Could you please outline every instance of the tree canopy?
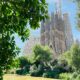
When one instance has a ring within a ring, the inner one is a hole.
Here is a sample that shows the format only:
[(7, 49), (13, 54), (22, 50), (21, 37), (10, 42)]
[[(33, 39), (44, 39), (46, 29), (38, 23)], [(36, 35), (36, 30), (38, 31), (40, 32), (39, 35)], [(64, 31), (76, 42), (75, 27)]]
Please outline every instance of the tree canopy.
[(45, 47), (40, 45), (36, 45), (33, 50), (34, 53), (33, 57), (34, 55), (35, 62), (38, 61), (41, 63), (45, 64), (44, 65), (51, 61), (53, 58), (52, 53), (49, 47), (45, 46)]
[(22, 41), (26, 40), (28, 37), (30, 32), (28, 27), (28, 23), (32, 29), (35, 29), (39, 27), (39, 23), (40, 21), (45, 19), (46, 17), (47, 19), (47, 13), (48, 13), (46, 1), (44, 0), (1, 0), (0, 3), (0, 67), (1, 69), (5, 67), (4, 66), (6, 67), (6, 65), (10, 64), (15, 56), (18, 55), (16, 54), (20, 52), (17, 50), (19, 50), (16, 46), (15, 41), (15, 37), (14, 35), (15, 33), (19, 35), (20, 36)]
[(67, 61), (69, 65), (71, 65), (75, 70), (80, 72), (80, 62), (79, 64), (80, 60), (80, 45), (76, 44), (72, 45), (71, 49), (65, 53), (61, 56), (62, 59)]

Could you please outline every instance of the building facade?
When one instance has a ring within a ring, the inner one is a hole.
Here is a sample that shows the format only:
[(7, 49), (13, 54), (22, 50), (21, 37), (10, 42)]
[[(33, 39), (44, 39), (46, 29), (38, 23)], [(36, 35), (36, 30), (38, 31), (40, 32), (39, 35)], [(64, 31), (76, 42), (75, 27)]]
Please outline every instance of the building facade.
[(45, 46), (46, 45), (47, 45), (52, 49), (55, 56), (56, 57), (62, 53), (63, 53), (69, 49), (70, 49), (71, 46), (73, 42), (73, 38), (72, 34), (71, 27), (69, 19), (68, 13), (66, 13), (62, 14), (60, 7), (53, 13), (51, 13), (51, 15), (50, 19), (45, 20), (45, 23), (44, 20), (41, 24), (41, 36), (40, 40), (41, 44)]
[(23, 52), (24, 56), (30, 56), (33, 52), (33, 48), (36, 44), (40, 44), (40, 37), (30, 37), (29, 40), (27, 40), (23, 49)]

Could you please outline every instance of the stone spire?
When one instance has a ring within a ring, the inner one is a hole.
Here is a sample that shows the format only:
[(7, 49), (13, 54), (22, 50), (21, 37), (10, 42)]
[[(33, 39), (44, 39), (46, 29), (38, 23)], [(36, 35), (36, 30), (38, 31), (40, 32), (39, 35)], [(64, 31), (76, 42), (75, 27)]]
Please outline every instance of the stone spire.
[(62, 3), (61, 5), (62, 1), (60, 0), (55, 0), (55, 11), (58, 15), (59, 14), (60, 17), (62, 14)]

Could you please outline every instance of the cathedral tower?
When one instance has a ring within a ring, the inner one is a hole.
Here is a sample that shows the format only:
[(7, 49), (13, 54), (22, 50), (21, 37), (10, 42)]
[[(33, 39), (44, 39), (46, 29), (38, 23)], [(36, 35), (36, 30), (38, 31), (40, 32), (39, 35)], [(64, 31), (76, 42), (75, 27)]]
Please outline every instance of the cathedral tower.
[[(61, 5), (61, 0), (58, 0), (55, 6), (55, 10), (54, 13), (51, 13), (51, 17), (50, 21), (49, 19), (44, 22), (42, 22), (41, 31), (41, 44), (45, 46), (46, 45), (47, 45), (52, 49), (55, 56), (56, 57), (62, 53), (63, 53), (70, 48), (71, 45), (73, 40), (71, 39), (70, 41), (70, 37), (72, 38), (71, 28), (69, 27), (71, 27), (70, 24), (68, 14), (63, 14), (65, 15), (62, 14)], [(70, 36), (68, 36), (69, 34)]]
[(73, 38), (71, 26), (68, 14), (66, 13), (64, 14), (63, 15), (64, 22), (65, 28), (65, 36), (66, 46), (66, 50), (69, 50), (70, 49), (72, 44), (73, 44)]

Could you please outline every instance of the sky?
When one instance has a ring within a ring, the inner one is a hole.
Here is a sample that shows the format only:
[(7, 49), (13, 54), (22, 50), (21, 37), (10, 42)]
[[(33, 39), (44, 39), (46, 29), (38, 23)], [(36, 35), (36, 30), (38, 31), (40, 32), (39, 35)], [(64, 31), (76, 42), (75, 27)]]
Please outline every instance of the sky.
[[(76, 25), (77, 27), (76, 22), (76, 16), (77, 8), (75, 4), (75, 3), (70, 2), (70, 0), (62, 0), (62, 5), (61, 3), (62, 7), (62, 13), (68, 13), (69, 15), (70, 22), (71, 24), (72, 32), (74, 40), (78, 39), (79, 41), (80, 39), (80, 31), (78, 31)], [(55, 9), (55, 2), (57, 2), (58, 4), (59, 0), (46, 0), (46, 2), (48, 3), (48, 7), (49, 15), (52, 11), (53, 13)], [(15, 35), (15, 39), (16, 43), (19, 48), (23, 49), (24, 46), (26, 42), (23, 43), (17, 35)], [(34, 36), (40, 36), (40, 28), (36, 30), (31, 30), (31, 34), (29, 35)]]

